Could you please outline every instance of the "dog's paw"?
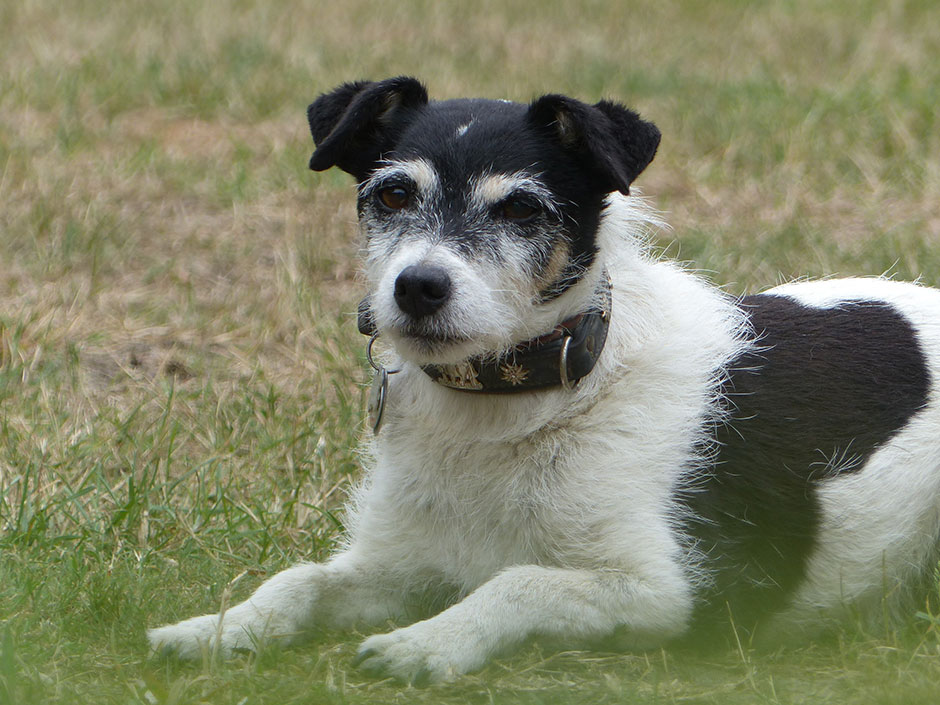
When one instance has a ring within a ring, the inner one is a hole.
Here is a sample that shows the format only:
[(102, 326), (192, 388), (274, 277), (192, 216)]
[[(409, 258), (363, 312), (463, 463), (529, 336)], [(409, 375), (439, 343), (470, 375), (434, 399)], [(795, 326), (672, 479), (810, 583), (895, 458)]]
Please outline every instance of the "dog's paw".
[(458, 630), (445, 629), (434, 623), (433, 619), (399, 629), (390, 633), (372, 636), (365, 640), (359, 648), (354, 663), (367, 673), (376, 676), (390, 676), (400, 681), (420, 686), (435, 683), (450, 681), (465, 673), (477, 669), (485, 663), (488, 654), (476, 644), (462, 638)]
[(183, 660), (196, 660), (206, 655), (218, 654), (223, 657), (228, 657), (237, 652), (250, 651), (255, 650), (256, 640), (250, 629), (234, 620), (226, 619), (219, 629), (219, 615), (205, 615), (185, 620), (178, 623), (148, 630), (147, 635), (152, 655), (174, 656)]

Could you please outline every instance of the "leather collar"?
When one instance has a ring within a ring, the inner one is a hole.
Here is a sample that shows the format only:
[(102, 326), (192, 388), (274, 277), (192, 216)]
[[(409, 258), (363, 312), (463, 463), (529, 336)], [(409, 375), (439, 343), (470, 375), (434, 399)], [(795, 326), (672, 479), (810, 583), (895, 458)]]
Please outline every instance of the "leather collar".
[[(548, 333), (516, 345), (501, 355), (482, 355), (451, 365), (424, 365), (421, 369), (437, 383), (459, 391), (489, 393), (515, 393), (560, 386), (571, 388), (593, 370), (606, 341), (612, 304), (610, 279), (605, 272), (600, 285), (600, 308), (580, 313), (564, 321)], [(361, 333), (372, 336), (377, 333), (367, 297), (359, 303), (358, 328)]]

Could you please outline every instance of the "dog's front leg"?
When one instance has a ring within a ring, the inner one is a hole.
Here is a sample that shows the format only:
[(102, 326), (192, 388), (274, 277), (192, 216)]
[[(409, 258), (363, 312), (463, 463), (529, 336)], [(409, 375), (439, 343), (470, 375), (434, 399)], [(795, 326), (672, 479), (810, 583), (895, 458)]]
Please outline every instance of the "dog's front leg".
[(318, 564), (311, 563), (301, 564), (280, 572), (260, 586), (249, 599), (218, 614), (203, 615), (147, 631), (151, 649), (158, 653), (173, 653), (184, 659), (195, 659), (204, 654), (218, 653), (225, 656), (240, 650), (256, 650), (266, 642), (291, 643), (316, 628), (332, 629), (377, 623), (404, 616), (406, 595), (400, 579), (376, 566), (363, 566), (349, 553), (338, 555), (328, 563)]
[(574, 644), (601, 638), (620, 628), (639, 645), (649, 646), (680, 634), (685, 628), (692, 608), (687, 582), (677, 575), (642, 579), (620, 570), (591, 570), (552, 568), (536, 566), (516, 566), (502, 571), (458, 603), (434, 617), (394, 631), (366, 639), (358, 650), (357, 661), (363, 669), (375, 674), (390, 675), (407, 682), (432, 682), (450, 680), (461, 674), (481, 667), (491, 656), (532, 636), (550, 636)]

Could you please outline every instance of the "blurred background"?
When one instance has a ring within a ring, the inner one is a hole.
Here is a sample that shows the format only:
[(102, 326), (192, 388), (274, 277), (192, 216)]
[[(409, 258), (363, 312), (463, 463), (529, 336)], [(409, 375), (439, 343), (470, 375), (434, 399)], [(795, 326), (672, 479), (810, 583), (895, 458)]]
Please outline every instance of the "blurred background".
[[(359, 295), (353, 180), (341, 172), (310, 173), (306, 105), (342, 81), (410, 74), (425, 82), (433, 98), (476, 96), (527, 101), (548, 92), (622, 101), (662, 128), (658, 157), (636, 183), (670, 223), (656, 245), (738, 295), (797, 277), (887, 273), (940, 286), (940, 8), (934, 0), (630, 1), (573, 0), (344, 2), (235, 0), (183, 1), (17, 0), (0, 3), (0, 702), (262, 702), (289, 702), (315, 691), (323, 698), (394, 697), (345, 673), (355, 640), (278, 657), (274, 671), (295, 680), (266, 681), (264, 658), (206, 671), (155, 667), (144, 659), (143, 627), (218, 608), (223, 597), (241, 598), (267, 574), (303, 557), (322, 558), (338, 540), (345, 487), (356, 475), (365, 366), (352, 315)], [(802, 652), (757, 666), (744, 651), (719, 667), (695, 662), (684, 671), (669, 656), (555, 660), (529, 654), (524, 669), (495, 667), (452, 697), (484, 697), (494, 679), (533, 703), (575, 672), (571, 693), (593, 700), (664, 697), (712, 702), (774, 701), (780, 689), (822, 698), (929, 693), (940, 667), (917, 650), (936, 645), (928, 612), (917, 638), (886, 666), (885, 648), (901, 648), (884, 634), (824, 653)], [(851, 676), (832, 692), (833, 672)], [(817, 679), (804, 666), (822, 663)]]

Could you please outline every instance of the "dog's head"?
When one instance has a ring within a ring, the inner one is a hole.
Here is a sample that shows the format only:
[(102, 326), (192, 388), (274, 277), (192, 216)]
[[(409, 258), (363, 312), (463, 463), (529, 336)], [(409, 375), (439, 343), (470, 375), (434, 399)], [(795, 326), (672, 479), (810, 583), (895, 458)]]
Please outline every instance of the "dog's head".
[(561, 95), (545, 95), (528, 105), (481, 99), (429, 102), (425, 88), (416, 79), (401, 77), (382, 81), (345, 84), (315, 100), (307, 113), (316, 148), (309, 165), (317, 171), (337, 166), (356, 177), (359, 187), (358, 214), (367, 242), (366, 272), (370, 285), (369, 301), (375, 327), (390, 338), (402, 356), (420, 364), (457, 362), (478, 354), (496, 353), (549, 330), (586, 301), (566, 301), (595, 261), (597, 229), (610, 191), (628, 193), (630, 184), (652, 160), (661, 137), (657, 128), (623, 106), (603, 101), (592, 106)]

